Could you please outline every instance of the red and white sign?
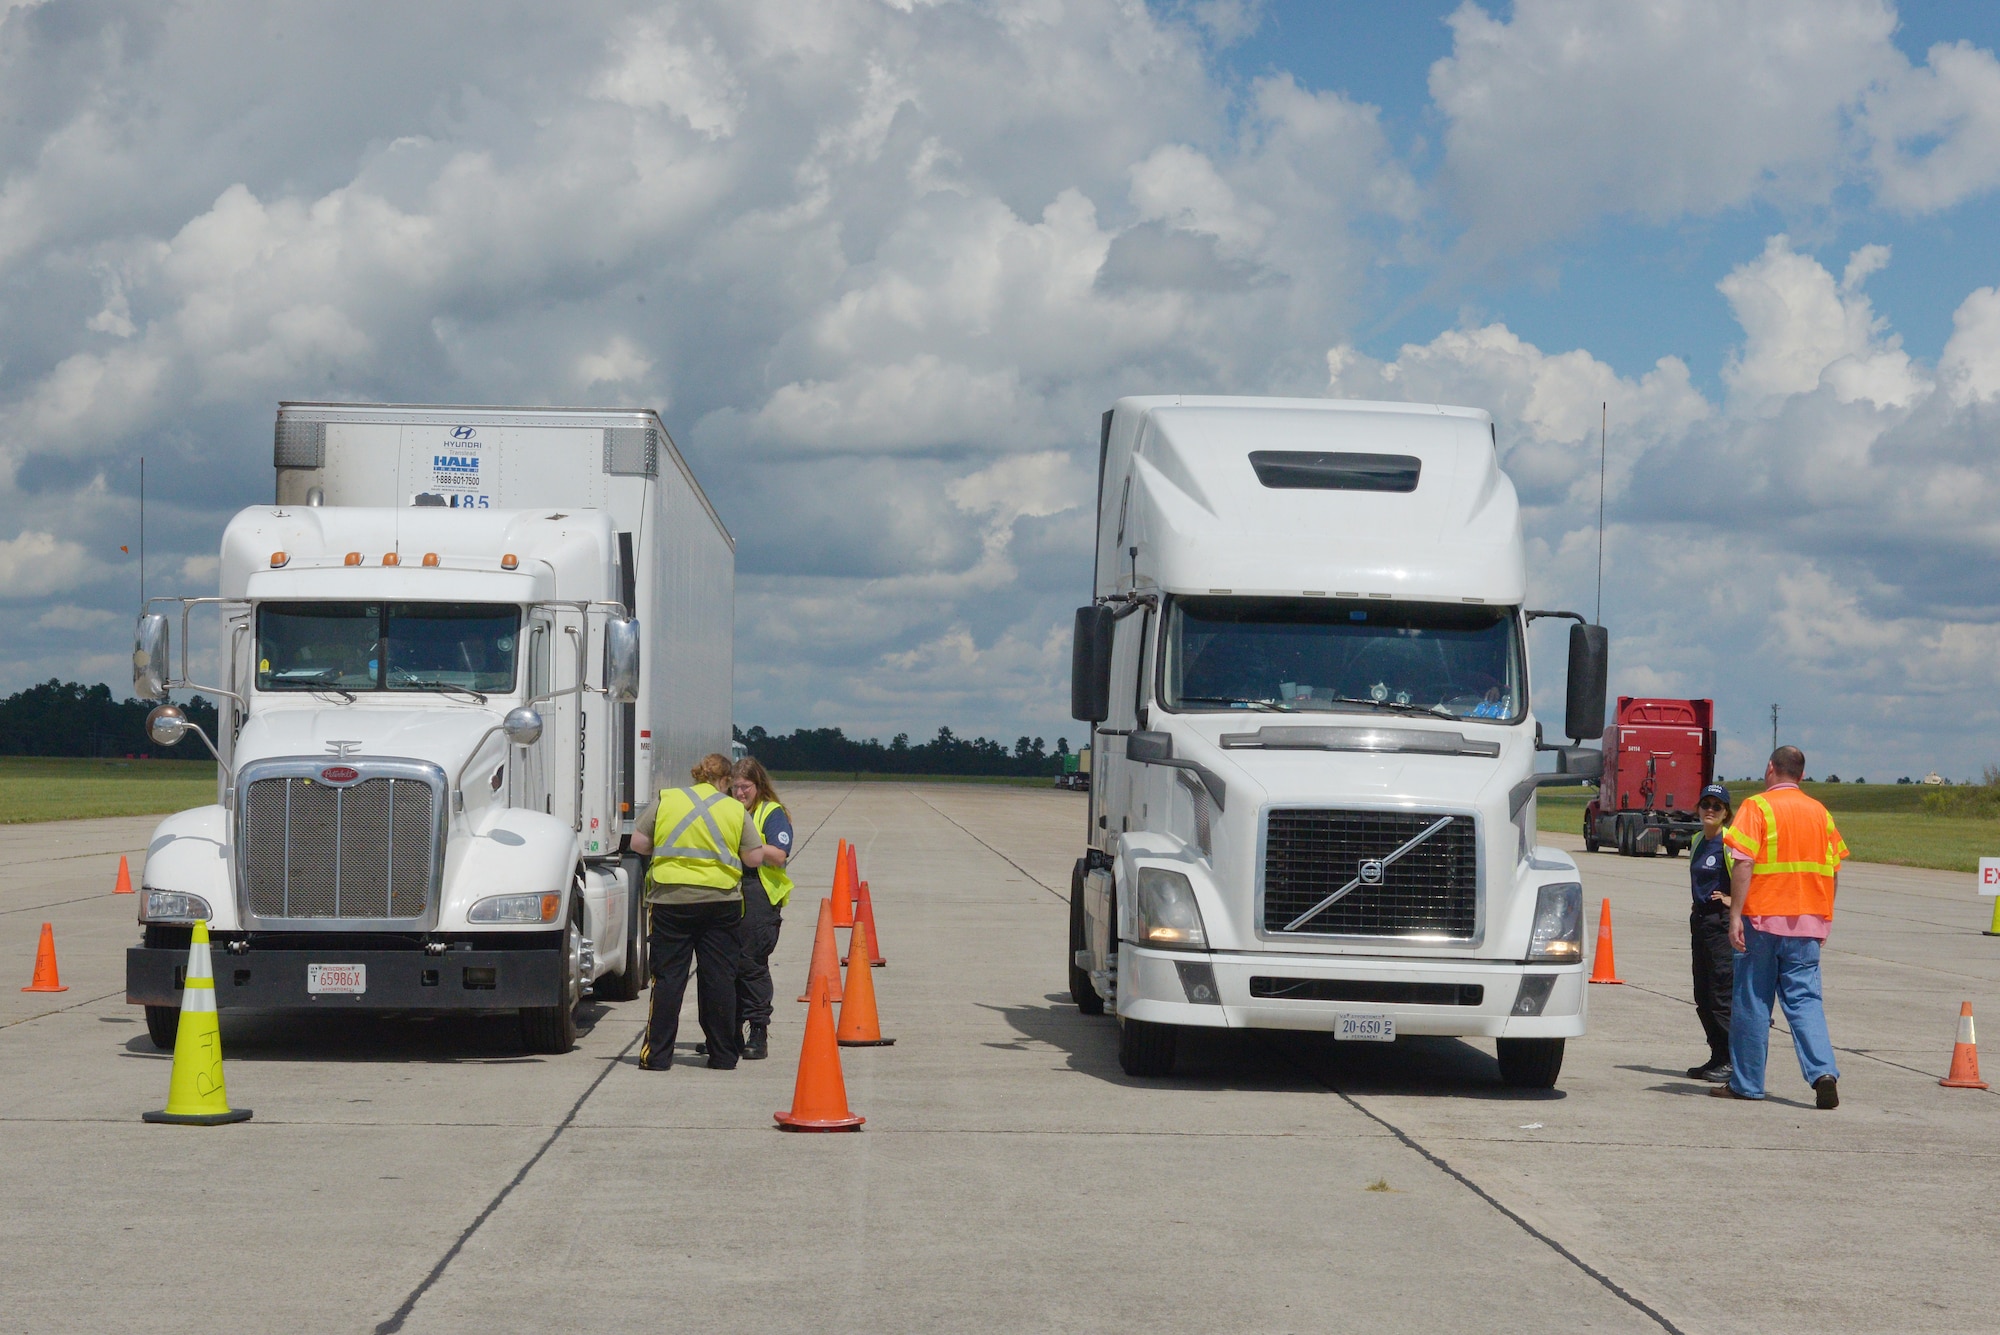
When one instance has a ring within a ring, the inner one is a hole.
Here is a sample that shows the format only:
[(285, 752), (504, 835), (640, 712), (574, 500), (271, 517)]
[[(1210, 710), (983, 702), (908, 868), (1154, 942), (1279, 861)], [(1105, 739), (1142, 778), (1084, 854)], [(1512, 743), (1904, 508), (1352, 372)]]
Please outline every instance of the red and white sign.
[(2000, 896), (2000, 858), (1981, 857), (1978, 866), (1978, 892), (1981, 896), (1990, 897)]
[(307, 967), (307, 989), (309, 994), (362, 994), (366, 992), (366, 965), (357, 963), (309, 963)]

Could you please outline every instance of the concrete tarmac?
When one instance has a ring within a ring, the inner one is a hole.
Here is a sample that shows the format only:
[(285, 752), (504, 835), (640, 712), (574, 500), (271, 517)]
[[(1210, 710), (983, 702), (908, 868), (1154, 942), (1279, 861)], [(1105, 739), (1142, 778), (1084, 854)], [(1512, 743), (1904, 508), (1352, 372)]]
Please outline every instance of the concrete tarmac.
[[(796, 785), (800, 887), (774, 967), (780, 990), (772, 1060), (714, 1073), (685, 1051), (697, 1035), (691, 989), (674, 1070), (647, 1074), (633, 1064), (647, 1002), (590, 1005), (579, 1048), (558, 1058), (522, 1055), (513, 1018), (229, 1017), (223, 1022), (229, 1093), (255, 1120), (216, 1130), (149, 1126), (138, 1115), (164, 1103), (169, 1065), (123, 998), (123, 948), (136, 939), (132, 900), (109, 894), (119, 852), (140, 872), (151, 818), (0, 827), (0, 955), (20, 977), (0, 992), (0, 1331), (410, 1330), (979, 1331), (1988, 1331), (2000, 1326), (1984, 1288), (1996, 1252), (1996, 1094), (1942, 1089), (1961, 999), (2000, 1016), (2000, 948), (1967, 876), (1858, 865), (1845, 872), (1825, 978), (1844, 1106), (1817, 1113), (1780, 1028), (1764, 1104), (1717, 1101), (1681, 1072), (1704, 1054), (1689, 998), (1685, 861), (1581, 855), (1592, 931), (1601, 897), (1613, 899), (1622, 987), (1592, 987), (1590, 1034), (1571, 1043), (1559, 1089), (1534, 1095), (1501, 1087), (1489, 1043), (1407, 1038), (1389, 1048), (1262, 1033), (1205, 1036), (1168, 1081), (1132, 1081), (1118, 1072), (1112, 1021), (1078, 1015), (1065, 992), (1066, 890), (1085, 819), (1080, 795), (994, 786)], [(874, 973), (889, 1048), (843, 1050), (849, 1101), (869, 1122), (855, 1135), (783, 1135), (770, 1114), (789, 1105), (805, 1008), (794, 1003), (838, 836), (859, 844), (890, 966)], [(66, 993), (24, 994), (42, 921), (54, 922)]]

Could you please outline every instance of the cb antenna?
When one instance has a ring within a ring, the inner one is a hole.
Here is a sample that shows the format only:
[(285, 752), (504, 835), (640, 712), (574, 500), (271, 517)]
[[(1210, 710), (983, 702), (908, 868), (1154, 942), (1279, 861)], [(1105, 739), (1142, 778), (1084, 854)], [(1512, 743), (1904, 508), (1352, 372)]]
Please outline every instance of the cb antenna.
[(1602, 587), (1605, 507), (1605, 481), (1608, 434), (1608, 401), (1601, 401), (1600, 454), (1600, 497), (1597, 538), (1596, 622), (1602, 625)]

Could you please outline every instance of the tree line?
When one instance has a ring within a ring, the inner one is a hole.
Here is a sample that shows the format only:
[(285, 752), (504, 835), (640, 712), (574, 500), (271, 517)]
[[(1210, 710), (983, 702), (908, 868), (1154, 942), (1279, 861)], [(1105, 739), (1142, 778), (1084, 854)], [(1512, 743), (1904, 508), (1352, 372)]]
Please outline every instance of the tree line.
[(988, 776), (1051, 776), (1061, 772), (1070, 747), (1066, 738), (1059, 737), (1052, 752), (1041, 737), (1021, 736), (1011, 750), (1002, 743), (982, 737), (964, 739), (943, 726), (930, 741), (912, 744), (907, 733), (896, 734), (886, 746), (877, 738), (850, 738), (838, 727), (797, 730), (788, 734), (771, 734), (759, 725), (746, 730), (735, 729), (735, 738), (771, 771)]
[[(136, 699), (116, 700), (107, 685), (63, 682), (53, 678), (0, 700), (0, 755), (48, 757), (147, 757), (159, 759), (208, 759), (207, 750), (191, 737), (174, 748), (156, 746), (145, 733), (145, 720), (154, 703)], [(189, 718), (213, 738), (217, 727), (217, 706), (197, 694), (182, 705)]]

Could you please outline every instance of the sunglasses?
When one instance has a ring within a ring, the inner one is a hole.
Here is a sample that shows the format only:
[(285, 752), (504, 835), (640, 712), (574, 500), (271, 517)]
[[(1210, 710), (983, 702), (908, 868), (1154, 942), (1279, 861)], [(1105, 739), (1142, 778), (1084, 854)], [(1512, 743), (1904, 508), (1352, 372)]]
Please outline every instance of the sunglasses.
[(1711, 800), (1699, 803), (1697, 809), (1701, 811), (1726, 811), (1727, 807), (1724, 804)]

